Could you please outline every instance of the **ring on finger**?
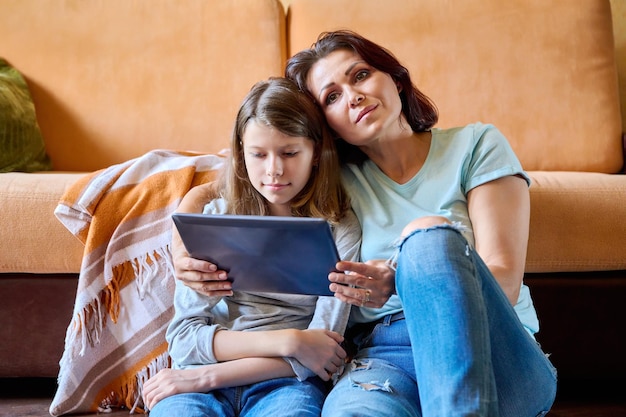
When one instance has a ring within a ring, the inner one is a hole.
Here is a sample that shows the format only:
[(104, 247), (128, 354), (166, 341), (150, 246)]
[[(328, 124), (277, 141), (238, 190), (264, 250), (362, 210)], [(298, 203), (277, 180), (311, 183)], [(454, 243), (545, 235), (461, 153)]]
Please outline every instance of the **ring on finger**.
[(365, 295), (363, 301), (365, 303), (369, 302), (370, 300), (371, 290), (367, 289), (365, 291)]

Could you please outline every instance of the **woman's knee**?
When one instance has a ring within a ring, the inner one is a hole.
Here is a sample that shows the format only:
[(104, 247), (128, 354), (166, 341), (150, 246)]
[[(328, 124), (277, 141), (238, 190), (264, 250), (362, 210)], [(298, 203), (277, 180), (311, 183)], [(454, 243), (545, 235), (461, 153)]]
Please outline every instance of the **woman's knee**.
[(451, 222), (446, 218), (442, 216), (424, 216), (415, 219), (408, 223), (404, 228), (401, 235), (402, 237), (407, 236), (412, 232), (419, 229), (424, 229), (440, 225), (451, 224)]

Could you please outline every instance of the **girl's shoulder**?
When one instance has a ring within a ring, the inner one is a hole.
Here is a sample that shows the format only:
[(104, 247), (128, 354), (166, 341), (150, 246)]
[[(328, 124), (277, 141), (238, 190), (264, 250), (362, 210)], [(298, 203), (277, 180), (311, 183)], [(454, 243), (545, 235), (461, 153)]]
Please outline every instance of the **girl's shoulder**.
[(221, 198), (216, 198), (211, 200), (205, 204), (202, 213), (207, 214), (226, 214), (228, 210), (228, 206), (226, 200), (220, 197)]

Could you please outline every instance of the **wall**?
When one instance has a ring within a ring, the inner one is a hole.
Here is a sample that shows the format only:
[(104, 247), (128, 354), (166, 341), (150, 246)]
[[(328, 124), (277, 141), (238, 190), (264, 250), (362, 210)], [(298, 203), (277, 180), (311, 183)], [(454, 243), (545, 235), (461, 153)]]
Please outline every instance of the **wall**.
[[(623, 131), (626, 131), (626, 0), (610, 0), (613, 17), (613, 27), (615, 39), (615, 44), (616, 58), (618, 70), (620, 96), (622, 105), (621, 110)], [(280, 0), (286, 9), (292, 0)]]

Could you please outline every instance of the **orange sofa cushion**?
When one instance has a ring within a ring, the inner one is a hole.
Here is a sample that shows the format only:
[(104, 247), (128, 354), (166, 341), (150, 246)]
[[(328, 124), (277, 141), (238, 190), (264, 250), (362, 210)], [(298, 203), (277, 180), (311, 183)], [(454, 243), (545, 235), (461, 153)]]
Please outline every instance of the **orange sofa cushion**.
[(0, 173), (0, 205), (2, 237), (0, 241), (0, 273), (79, 273), (84, 247), (79, 240), (66, 229), (53, 214), (61, 196), (84, 174), (74, 173), (44, 172), (46, 173)]
[(597, 173), (530, 171), (532, 182), (530, 190), (531, 202), (531, 215), (529, 240), (526, 267), (526, 272), (558, 272), (626, 270), (626, 175), (616, 175)]

